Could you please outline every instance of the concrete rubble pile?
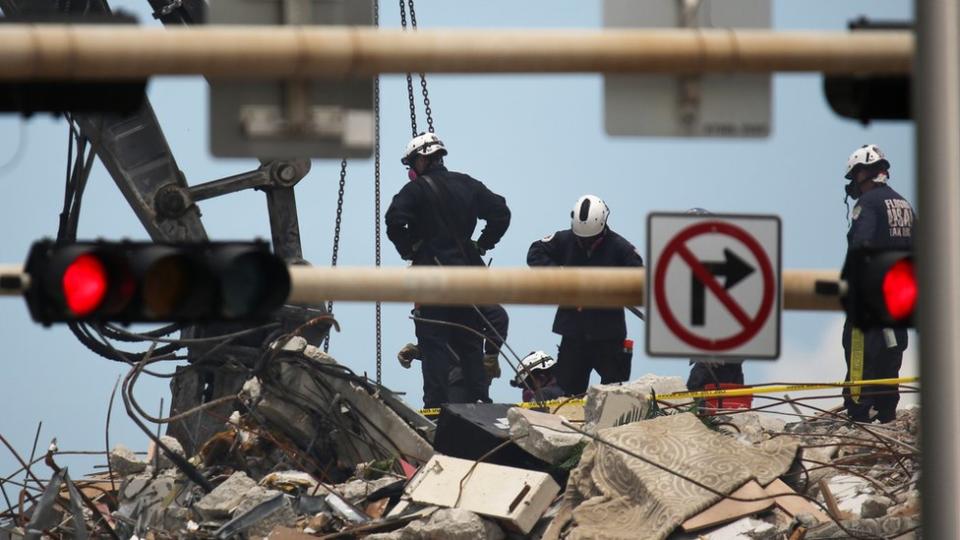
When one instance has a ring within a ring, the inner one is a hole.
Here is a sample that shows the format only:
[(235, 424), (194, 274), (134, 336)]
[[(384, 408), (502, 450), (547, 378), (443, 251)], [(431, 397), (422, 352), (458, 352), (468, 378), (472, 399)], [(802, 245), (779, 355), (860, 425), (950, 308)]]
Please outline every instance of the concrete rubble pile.
[(918, 409), (901, 410), (897, 421), (887, 425), (853, 425), (831, 415), (811, 416), (789, 424), (790, 416), (738, 410), (704, 411), (699, 402), (650, 400), (650, 396), (684, 390), (679, 378), (648, 375), (628, 384), (591, 387), (585, 403), (540, 411), (506, 405), (480, 404), (445, 407), (435, 424), (384, 391), (350, 376), (330, 357), (295, 337), (277, 350), (269, 368), (244, 383), (236, 409), (221, 431), (208, 438), (191, 457), (172, 436), (152, 443), (145, 456), (118, 444), (109, 455), (109, 472), (73, 480), (61, 469), (18, 518), (0, 522), (0, 538), (255, 538), (290, 540), (317, 538), (366, 538), (380, 540), (586, 539), (714, 539), (919, 538)]

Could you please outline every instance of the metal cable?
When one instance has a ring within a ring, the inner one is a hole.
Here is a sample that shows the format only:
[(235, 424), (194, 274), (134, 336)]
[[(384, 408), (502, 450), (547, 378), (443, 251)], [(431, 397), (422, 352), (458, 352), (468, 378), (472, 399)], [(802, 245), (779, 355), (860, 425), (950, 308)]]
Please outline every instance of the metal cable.
[[(374, 83), (375, 148), (374, 153), (374, 171), (375, 175), (374, 182), (375, 225), (375, 267), (381, 267), (381, 169), (380, 153), (381, 149), (380, 112), (380, 77), (376, 76)], [(382, 384), (382, 306), (380, 301), (375, 304), (376, 379), (377, 385)], [(374, 25), (379, 28), (379, 0), (374, 0)]]
[[(331, 266), (336, 268), (338, 260), (339, 246), (341, 230), (344, 197), (347, 163), (346, 157), (341, 162), (337, 205), (332, 253)], [(324, 339), (323, 349), (326, 354), (329, 349), (330, 334), (328, 332)], [(327, 301), (327, 312), (332, 314), (333, 301)]]

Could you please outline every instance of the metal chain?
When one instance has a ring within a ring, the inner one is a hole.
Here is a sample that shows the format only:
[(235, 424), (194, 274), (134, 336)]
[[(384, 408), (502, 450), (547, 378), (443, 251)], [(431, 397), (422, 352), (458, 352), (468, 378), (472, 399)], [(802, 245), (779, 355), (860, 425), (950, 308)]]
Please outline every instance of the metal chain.
[[(375, 267), (381, 267), (381, 180), (380, 141), (380, 77), (376, 76), (374, 83), (375, 146), (374, 159), (375, 184), (374, 188), (375, 206)], [(378, 385), (382, 383), (382, 309), (381, 302), (376, 302), (375, 307), (376, 329), (376, 381)], [(374, 25), (379, 28), (379, 0), (374, 0)]]
[[(412, 136), (416, 137), (418, 134), (416, 113), (415, 100), (411, 73), (407, 73), (406, 77), (408, 97), (408, 102), (411, 122)], [(405, 0), (399, 0), (401, 26), (403, 30), (407, 30), (407, 24)]]
[[(419, 73), (421, 92), (423, 97), (425, 114), (428, 126), (428, 132), (433, 133), (435, 132), (431, 106), (428, 93), (427, 82), (425, 73)], [(411, 26), (415, 31), (417, 28), (417, 23), (414, 4), (414, 0), (408, 0)]]
[[(337, 267), (341, 227), (346, 175), (347, 161), (344, 157), (341, 162), (341, 167), (339, 181), (339, 185), (335, 224), (334, 238), (333, 242), (331, 266)], [(329, 351), (329, 344), (330, 334), (328, 333), (324, 340), (323, 348), (325, 353)], [(327, 301), (327, 311), (332, 314), (333, 301)]]

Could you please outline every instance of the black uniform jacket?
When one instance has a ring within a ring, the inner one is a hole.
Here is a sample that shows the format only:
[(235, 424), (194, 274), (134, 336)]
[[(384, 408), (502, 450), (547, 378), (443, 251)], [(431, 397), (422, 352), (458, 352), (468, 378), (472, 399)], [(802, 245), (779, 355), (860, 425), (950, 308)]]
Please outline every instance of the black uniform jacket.
[(510, 223), (510, 212), (503, 197), (492, 192), (481, 182), (465, 174), (448, 171), (444, 166), (436, 166), (426, 172), (438, 188), (439, 194), (433, 192), (422, 176), (406, 184), (394, 197), (385, 215), (387, 234), (403, 259), (412, 261), (414, 265), (436, 265), (435, 256), (442, 265), (483, 265), (479, 254), (471, 239), (479, 218), (485, 220), (486, 224), (477, 241), (477, 245), (484, 250), (492, 249), (505, 233)]
[[(578, 237), (570, 230), (559, 231), (531, 244), (526, 258), (529, 266), (590, 267), (643, 267), (643, 261), (635, 247), (627, 240), (607, 227), (600, 240), (594, 244), (590, 250), (582, 247)], [(592, 340), (603, 339), (623, 339), (626, 335), (624, 309), (581, 309), (574, 307), (561, 307), (557, 310), (552, 331), (563, 336)]]
[(912, 230), (914, 226), (915, 216), (912, 208), (908, 201), (885, 183), (881, 183), (861, 196), (852, 212), (852, 223), (847, 235), (849, 248), (867, 247), (881, 249), (901, 249), (908, 250), (912, 248)]

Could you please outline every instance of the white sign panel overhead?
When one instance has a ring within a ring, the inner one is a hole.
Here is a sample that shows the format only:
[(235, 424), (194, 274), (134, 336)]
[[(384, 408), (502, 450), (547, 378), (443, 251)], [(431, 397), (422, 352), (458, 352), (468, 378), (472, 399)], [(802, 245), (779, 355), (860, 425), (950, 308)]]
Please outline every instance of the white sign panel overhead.
[[(605, 127), (608, 134), (615, 136), (691, 137), (767, 137), (771, 130), (771, 74), (733, 74), (657, 75), (606, 75), (604, 79)], [(604, 26), (610, 28), (690, 28), (713, 29), (735, 28), (754, 29), (771, 28), (771, 0), (604, 0)]]

